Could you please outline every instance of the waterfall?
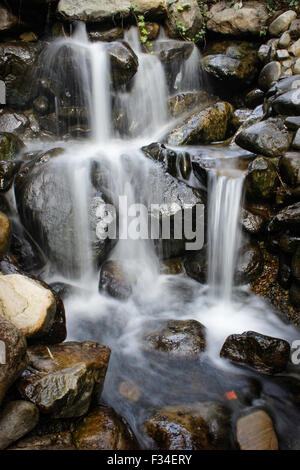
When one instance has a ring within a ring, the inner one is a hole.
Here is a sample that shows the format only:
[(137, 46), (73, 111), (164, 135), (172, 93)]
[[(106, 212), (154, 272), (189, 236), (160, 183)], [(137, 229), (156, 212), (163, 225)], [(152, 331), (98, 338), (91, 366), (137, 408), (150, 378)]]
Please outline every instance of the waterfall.
[(241, 171), (233, 175), (227, 176), (211, 170), (209, 176), (209, 194), (208, 247), (208, 277), (210, 292), (213, 297), (227, 301), (231, 300), (237, 257), (239, 251), (241, 238), (240, 229), (240, 217), (244, 177)]
[(133, 27), (125, 34), (125, 39), (129, 44), (137, 55), (139, 63), (139, 68), (134, 78), (134, 82), (131, 90), (127, 92), (119, 93), (119, 97), (121, 105), (125, 110), (129, 123), (129, 129), (131, 137), (144, 136), (148, 137), (155, 134), (167, 121), (167, 87), (165, 73), (162, 65), (159, 59), (155, 56), (147, 53), (143, 53), (138, 30), (137, 28)]

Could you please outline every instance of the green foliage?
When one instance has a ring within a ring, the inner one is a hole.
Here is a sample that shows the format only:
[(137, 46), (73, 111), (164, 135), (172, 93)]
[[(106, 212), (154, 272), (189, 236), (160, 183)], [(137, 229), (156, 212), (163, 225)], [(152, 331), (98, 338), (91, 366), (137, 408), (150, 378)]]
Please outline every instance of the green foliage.
[(137, 3), (132, 3), (131, 6), (132, 11), (136, 20), (137, 26), (139, 31), (140, 39), (146, 52), (147, 52), (153, 55), (152, 44), (149, 39), (149, 31), (147, 30), (146, 23), (144, 15), (140, 14), (139, 15), (139, 10), (136, 4)]

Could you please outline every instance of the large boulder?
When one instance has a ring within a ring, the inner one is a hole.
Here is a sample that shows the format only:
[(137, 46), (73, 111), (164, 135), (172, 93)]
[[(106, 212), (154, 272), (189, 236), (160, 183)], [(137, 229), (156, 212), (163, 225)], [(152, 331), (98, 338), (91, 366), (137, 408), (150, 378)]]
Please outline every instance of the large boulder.
[(246, 186), (247, 196), (255, 200), (261, 200), (266, 201), (274, 199), (276, 187), (277, 187), (279, 182), (276, 168), (274, 164), (267, 158), (259, 156), (253, 160), (248, 167), (246, 178)]
[[(98, 238), (96, 234), (96, 224), (102, 220), (104, 215), (97, 216), (105, 206), (105, 202), (101, 196), (91, 197), (89, 201), (87, 227), (92, 243), (92, 252), (86, 256), (90, 255), (93, 259), (85, 260), (78, 258), (81, 248), (78, 236), (74, 194), (72, 190), (72, 184), (71, 175), (68, 164), (64, 159), (63, 163), (58, 157), (63, 153), (63, 149), (55, 149), (39, 156), (34, 160), (23, 167), (14, 183), (17, 204), (20, 217), (23, 225), (59, 270), (65, 273), (76, 275), (80, 272), (81, 262), (103, 262), (112, 241)], [(57, 204), (58, 197), (61, 202)]]
[(240, 131), (235, 138), (236, 143), (241, 147), (254, 153), (264, 155), (267, 157), (275, 157), (283, 155), (289, 148), (292, 140), (292, 136), (285, 128), (283, 124), (280, 120), (269, 119), (257, 123)]
[(32, 86), (35, 69), (35, 65), (38, 53), (38, 49), (36, 45), (29, 43), (19, 42), (0, 43), (0, 79), (5, 81), (6, 87), (6, 93), (7, 105), (19, 109), (26, 109), (28, 106), (32, 97)]
[(148, 332), (145, 336), (143, 340), (146, 349), (150, 351), (155, 351), (165, 353), (172, 359), (197, 359), (201, 353), (205, 350), (206, 343), (205, 334), (205, 327), (200, 323), (194, 320), (168, 320), (162, 327), (157, 330)]
[(27, 349), (27, 345), (25, 337), (22, 332), (15, 327), (11, 322), (0, 317), (0, 345), (1, 349), (0, 372), (0, 405), (7, 391), (21, 374), (25, 368), (28, 362), (28, 358), (26, 353)]
[(249, 331), (242, 334), (237, 334), (229, 336), (226, 340), (220, 352), (221, 357), (226, 358), (235, 363), (247, 365), (265, 374), (273, 374), (282, 372), (286, 369), (290, 355), (290, 346), (288, 342), (284, 340), (263, 335), (252, 331)]
[(190, 112), (194, 109), (201, 110), (205, 109), (205, 108), (214, 104), (218, 101), (217, 97), (208, 93), (204, 91), (200, 91), (198, 92), (186, 92), (178, 94), (172, 97), (168, 101), (168, 105), (170, 114), (175, 118), (185, 113)]
[(75, 431), (73, 433), (73, 442), (78, 450), (114, 450), (119, 451), (128, 450), (137, 450), (139, 446), (128, 424), (119, 416), (115, 412), (112, 408), (104, 407), (99, 406), (88, 414), (76, 427)]
[(248, 284), (256, 279), (261, 273), (263, 266), (263, 260), (261, 252), (258, 245), (254, 243), (248, 243), (243, 246), (239, 253), (239, 257), (235, 273), (235, 281), (240, 284)]
[(228, 126), (233, 110), (232, 106), (226, 102), (218, 102), (204, 110), (193, 114), (186, 118), (183, 123), (173, 130), (168, 136), (167, 140), (170, 145), (183, 145), (202, 144), (224, 140), (226, 136)]
[(190, 0), (188, 3), (184, 0), (179, 0), (175, 2), (167, 2), (167, 25), (170, 37), (175, 38), (184, 38), (190, 40), (195, 40), (200, 39), (196, 36), (201, 30), (203, 26), (203, 17), (197, 1), (195, 0)]
[(55, 298), (51, 290), (45, 288), (37, 282), (25, 276), (17, 274), (9, 274), (11, 275), (0, 276), (0, 315), (13, 323), (27, 338), (32, 338), (45, 335), (49, 330), (53, 324), (56, 311), (56, 303)]
[(7, 133), (11, 133), (19, 135), (23, 134), (25, 129), (29, 123), (28, 117), (24, 114), (18, 113), (7, 109), (5, 110), (0, 110), (0, 125), (1, 131)]
[(0, 413), (0, 451), (6, 448), (14, 442), (20, 439), (31, 431), (37, 425), (39, 418), (39, 412), (36, 406), (30, 402), (18, 400), (20, 401), (13, 401), (8, 403)]
[(266, 8), (261, 2), (252, 1), (243, 3), (241, 7), (237, 9), (236, 5), (232, 6), (225, 2), (219, 2), (211, 7), (207, 15), (208, 19), (207, 24), (207, 29), (215, 33), (234, 36), (248, 35), (250, 34), (259, 36), (265, 25), (268, 19), (268, 12)]
[(69, 418), (82, 416), (88, 411), (94, 390), (100, 393), (102, 389), (109, 361), (110, 351), (108, 347), (92, 342), (77, 343), (70, 342), (49, 347), (45, 346), (34, 346), (28, 349), (29, 361), (29, 366), (23, 374), (19, 382), (18, 388), (23, 397), (36, 405), (42, 413), (50, 414), (55, 418)]
[(223, 450), (230, 449), (230, 416), (228, 412), (222, 405), (212, 402), (194, 403), (189, 406), (169, 406), (153, 413), (153, 416), (149, 417), (145, 424), (147, 434), (152, 438), (160, 450)]
[(57, 9), (58, 14), (64, 19), (71, 22), (78, 20), (93, 23), (97, 23), (120, 20), (127, 17), (132, 13), (133, 5), (134, 3), (134, 14), (142, 14), (149, 18), (160, 18), (166, 14), (166, 0), (137, 0), (133, 2), (129, 0), (116, 0), (112, 1), (108, 0), (86, 0), (83, 2), (79, 2), (76, 0), (60, 0)]

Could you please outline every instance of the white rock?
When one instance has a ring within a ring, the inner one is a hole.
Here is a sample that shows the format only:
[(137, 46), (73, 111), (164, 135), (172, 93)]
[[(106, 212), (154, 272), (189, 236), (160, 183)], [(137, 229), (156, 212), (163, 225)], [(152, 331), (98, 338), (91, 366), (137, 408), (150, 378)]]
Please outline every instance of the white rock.
[(285, 49), (279, 49), (278, 51), (277, 49), (276, 55), (278, 60), (285, 60), (289, 58), (290, 56), (289, 57), (289, 52)]
[(300, 39), (299, 39), (289, 48), (289, 52), (295, 57), (299, 58), (300, 56)]
[(291, 38), (289, 32), (287, 31), (283, 33), (278, 43), (278, 47), (284, 49), (285, 49), (289, 46), (291, 42)]
[(53, 321), (56, 310), (56, 302), (53, 294), (50, 290), (45, 288), (38, 282), (20, 274), (8, 274), (10, 275), (0, 276), (0, 316), (12, 322), (27, 337), (37, 336), (47, 332)]
[(285, 12), (279, 16), (270, 24), (269, 29), (269, 33), (273, 36), (279, 36), (284, 32), (288, 30), (290, 25), (292, 22), (297, 16), (296, 12), (292, 10), (290, 10)]

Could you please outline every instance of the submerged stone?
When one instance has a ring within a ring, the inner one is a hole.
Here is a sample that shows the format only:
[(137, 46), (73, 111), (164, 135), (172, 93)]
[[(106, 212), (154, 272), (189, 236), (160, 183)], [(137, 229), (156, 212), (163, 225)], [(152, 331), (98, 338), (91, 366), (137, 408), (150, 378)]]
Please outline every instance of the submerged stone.
[(179, 320), (168, 320), (160, 329), (147, 333), (143, 339), (146, 349), (166, 353), (171, 359), (196, 359), (205, 349), (206, 342), (205, 337), (205, 327), (200, 323), (194, 320), (187, 320), (183, 321)]
[(194, 403), (189, 406), (170, 406), (157, 411), (146, 421), (145, 426), (146, 432), (155, 442), (159, 449), (164, 450), (223, 450), (230, 449), (230, 416), (227, 410), (220, 404), (213, 402)]
[(278, 450), (278, 441), (271, 417), (263, 410), (257, 410), (238, 419), (236, 426), (237, 441), (241, 450), (264, 450), (268, 451), (273, 450)]
[(112, 260), (107, 261), (102, 265), (100, 275), (99, 288), (100, 292), (106, 292), (113, 297), (121, 300), (125, 300), (129, 298), (132, 293), (132, 289), (130, 280), (129, 276), (119, 263)]

